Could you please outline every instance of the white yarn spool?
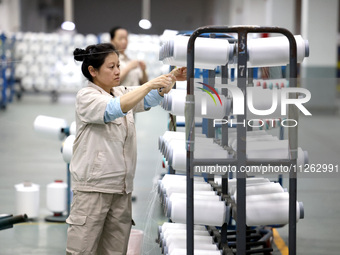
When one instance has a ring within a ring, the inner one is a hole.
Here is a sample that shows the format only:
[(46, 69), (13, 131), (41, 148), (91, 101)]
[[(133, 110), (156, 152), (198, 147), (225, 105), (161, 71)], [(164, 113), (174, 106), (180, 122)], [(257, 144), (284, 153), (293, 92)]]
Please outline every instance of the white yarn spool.
[(92, 34), (87, 34), (85, 37), (85, 44), (88, 45), (96, 44), (98, 43), (98, 39), (96, 35)]
[[(269, 183), (259, 183), (250, 185), (246, 185), (246, 196), (256, 195), (265, 194), (282, 193), (285, 191), (279, 183), (267, 182)], [(235, 192), (233, 196), (231, 196), (236, 202), (237, 200), (237, 192), (235, 189)]]
[[(203, 200), (221, 201), (221, 197), (213, 193), (204, 194), (200, 194), (196, 192), (194, 194), (194, 199)], [(168, 196), (169, 201), (172, 201), (174, 199), (186, 199), (187, 197), (185, 193), (177, 193), (175, 192), (171, 194), (169, 198)]]
[(265, 194), (251, 195), (247, 195), (246, 200), (246, 202), (254, 202), (263, 201), (276, 200), (289, 199), (289, 193), (287, 192), (281, 192), (279, 193), (273, 193)]
[[(163, 144), (165, 145), (163, 150), (161, 151), (167, 160), (169, 160), (171, 153), (172, 150), (183, 149), (187, 148), (186, 147), (186, 141), (183, 139), (172, 139), (168, 142)], [(208, 150), (221, 150), (221, 146), (215, 143), (214, 142), (212, 138), (201, 138), (197, 137), (196, 139), (195, 137), (195, 150), (200, 151), (205, 149)]]
[(39, 214), (40, 195), (39, 197), (40, 188), (38, 184), (36, 184), (28, 182), (26, 182), (15, 185), (16, 193), (16, 214), (27, 214), (28, 218), (38, 218)]
[[(215, 244), (203, 242), (198, 239), (197, 238), (197, 242), (194, 237), (194, 247), (196, 247), (198, 249), (210, 251), (214, 251), (218, 250), (217, 246)], [(182, 242), (181, 239), (176, 239), (177, 242), (173, 242), (168, 246), (166, 246), (165, 252), (169, 254), (172, 254), (173, 250), (177, 248), (187, 249), (186, 248), (187, 243), (185, 239)]]
[(48, 55), (47, 60), (47, 64), (53, 67), (55, 66), (58, 60), (57, 56), (55, 55)]
[(55, 138), (61, 140), (65, 137), (65, 134), (63, 133), (63, 129), (67, 127), (67, 121), (64, 119), (52, 117), (41, 115), (40, 115), (36, 117), (36, 118), (33, 125), (34, 126), (34, 130), (41, 135), (48, 137)]
[(47, 79), (51, 76), (52, 71), (50, 66), (48, 65), (44, 65), (43, 67), (42, 65), (41, 71), (41, 75)]
[[(203, 92), (199, 91), (195, 91), (195, 116), (198, 117), (210, 118), (217, 119), (221, 119), (225, 116), (229, 114), (230, 110), (230, 101), (226, 99), (226, 97), (222, 95), (219, 95), (221, 102), (219, 100), (216, 94), (213, 94), (214, 101), (208, 93)], [(167, 98), (167, 104), (171, 104), (170, 112), (175, 115), (184, 116), (185, 114), (186, 91), (180, 90), (173, 94), (169, 94)]]
[[(177, 143), (182, 143), (185, 145), (185, 133), (180, 133), (179, 131), (180, 135), (176, 136), (170, 137), (164, 140), (164, 147), (169, 147), (176, 146)], [(203, 137), (198, 136), (196, 137), (195, 138), (195, 144), (203, 144), (201, 143), (208, 145), (214, 145), (218, 146), (218, 145), (214, 143), (214, 139), (213, 138)], [(184, 149), (186, 147), (184, 146), (183, 146)], [(176, 145), (173, 145), (174, 144)]]
[(75, 135), (69, 135), (65, 140), (63, 143), (62, 148), (62, 153), (63, 159), (65, 163), (70, 163), (72, 158), (73, 152), (73, 144), (75, 139)]
[(46, 201), (47, 207), (51, 212), (56, 213), (62, 213), (67, 210), (67, 184), (61, 181), (57, 180), (56, 181), (47, 185), (46, 192)]
[(30, 38), (33, 37), (33, 33), (31, 32), (26, 32), (25, 34), (24, 32), (23, 39), (24, 42), (28, 42), (32, 39)]
[(73, 39), (73, 43), (75, 48), (83, 48), (85, 43), (85, 36), (82, 34), (76, 34)]
[[(277, 66), (281, 66), (289, 64), (289, 42), (287, 37), (283, 36), (278, 37), (264, 38), (252, 39), (248, 41), (248, 50), (249, 60), (246, 67), (260, 67)], [(300, 35), (295, 35), (294, 37), (296, 41), (297, 49), (297, 62), (300, 63), (303, 61), (304, 57), (308, 57), (309, 51), (308, 41), (304, 40)]]
[[(162, 189), (163, 188), (167, 187), (168, 183), (170, 185), (173, 183), (177, 183), (179, 181), (186, 181), (186, 175), (169, 174), (165, 174), (160, 182), (161, 182)], [(200, 182), (205, 183), (205, 182), (204, 178), (199, 176), (195, 176), (194, 179), (194, 181), (196, 181)]]
[(73, 121), (70, 126), (70, 135), (76, 135), (76, 123), (77, 122)]
[(29, 68), (28, 71), (28, 75), (32, 76), (34, 78), (39, 76), (40, 74), (40, 66), (36, 64), (32, 64)]
[(59, 45), (57, 45), (55, 49), (55, 54), (60, 60), (61, 58), (61, 57), (65, 55), (66, 50), (65, 45), (61, 44)]
[[(221, 226), (225, 223), (227, 211), (226, 207), (225, 202), (221, 201), (215, 201), (197, 200), (194, 204), (194, 224), (210, 225), (215, 226)], [(186, 223), (186, 200), (179, 199), (171, 202), (171, 204), (168, 209), (168, 213), (170, 217), (173, 222)]]
[[(226, 65), (229, 60), (229, 55), (232, 48), (227, 40), (223, 39), (201, 38), (196, 38), (195, 43), (195, 68), (210, 69), (215, 69), (216, 66), (221, 65)], [(173, 56), (169, 57), (168, 61), (171, 65), (180, 66), (186, 66), (187, 54), (187, 48), (189, 37), (187, 36), (175, 36), (172, 43), (171, 41), (170, 43), (168, 52), (173, 50)]]
[[(177, 231), (175, 232), (167, 235), (166, 238), (163, 238), (163, 246), (165, 246), (165, 245), (169, 247), (172, 243), (181, 243), (186, 242), (186, 231)], [(208, 244), (213, 244), (213, 242), (212, 235), (211, 237), (207, 231), (206, 230), (204, 235), (199, 235), (195, 234), (196, 232), (194, 231), (194, 240), (195, 244), (197, 242)]]
[(163, 144), (167, 142), (169, 140), (173, 138), (176, 139), (185, 139), (185, 133), (183, 132), (168, 131), (164, 131), (166, 132), (161, 136), (159, 138), (159, 150), (163, 151), (162, 150)]
[(53, 45), (52, 45), (49, 43), (44, 43), (42, 46), (42, 53), (49, 56), (53, 51)]
[[(167, 188), (166, 187), (166, 192), (165, 192), (168, 197), (173, 193), (185, 193), (186, 191), (186, 182), (177, 182)], [(194, 183), (194, 191), (211, 191), (212, 189), (211, 185), (207, 183), (195, 182)]]
[(47, 63), (47, 56), (42, 54), (40, 56), (39, 54), (36, 58), (36, 63), (42, 67)]
[[(159, 182), (159, 185), (160, 191), (165, 194), (167, 189), (181, 185), (185, 185), (186, 181), (186, 178), (177, 179), (176, 177), (176, 179), (164, 180)], [(202, 184), (206, 185), (207, 183), (203, 180), (200, 180), (200, 178), (204, 179), (202, 178), (204, 177), (194, 177), (194, 183), (201, 184)]]
[[(247, 143), (247, 155), (248, 159), (290, 159), (289, 150), (289, 145), (287, 140), (280, 140), (278, 141), (256, 141)], [(304, 152), (299, 146), (297, 149), (297, 165), (302, 166), (308, 162), (308, 156), (307, 152)]]
[[(224, 156), (228, 154), (229, 153), (225, 153), (226, 151), (220, 146), (216, 144), (210, 142), (208, 143), (204, 141), (199, 142), (197, 138), (197, 143), (195, 140), (195, 149), (194, 156), (199, 157), (197, 158), (206, 157), (210, 157), (211, 154), (213, 154), (212, 157), (217, 156), (214, 152), (218, 153), (224, 157)], [(168, 145), (164, 151), (164, 155), (167, 161), (169, 161), (170, 166), (171, 165), (173, 164), (172, 158), (173, 160), (173, 155), (174, 151), (181, 152), (182, 154), (184, 150), (185, 152), (185, 141), (184, 141), (176, 140), (178, 141), (173, 141), (169, 146)], [(201, 156), (204, 150), (208, 151), (207, 152), (204, 156)]]
[[(194, 250), (194, 254), (197, 255), (221, 255), (223, 254), (221, 250), (215, 250), (217, 251), (211, 250), (200, 250), (195, 248)], [(168, 255), (187, 255), (187, 249), (179, 248), (174, 248), (171, 253), (168, 253)]]
[(59, 80), (55, 77), (49, 77), (47, 80), (47, 86), (48, 90), (53, 91), (54, 91), (58, 90), (60, 83), (59, 85)]
[(16, 44), (15, 49), (15, 57), (20, 59), (25, 56), (28, 52), (28, 47), (27, 43), (23, 42), (20, 42)]
[[(174, 228), (169, 228), (162, 232), (160, 237), (163, 239), (163, 244), (165, 244), (165, 243), (168, 238), (169, 237), (183, 236), (183, 237), (186, 236), (186, 228), (179, 228), (180, 229)], [(194, 229), (194, 235), (197, 236), (203, 236), (207, 237), (207, 236), (211, 238), (210, 234), (209, 233), (206, 229), (202, 230), (198, 229)], [(186, 227), (186, 224), (182, 224), (185, 226), (183, 227)], [(165, 242), (164, 241), (165, 239)]]
[[(176, 170), (181, 171), (185, 171), (186, 169), (186, 150), (184, 149), (176, 148), (172, 148), (172, 153), (170, 152), (169, 160), (169, 164)], [(203, 149), (198, 149), (197, 147), (194, 152), (194, 157), (197, 158), (210, 158), (212, 159), (229, 158), (230, 156), (227, 150), (222, 149), (218, 149), (207, 151)]]
[[(183, 200), (184, 203), (186, 203), (187, 199), (187, 194), (185, 193), (173, 193), (168, 197), (166, 197), (165, 202), (165, 206), (164, 208), (166, 212), (170, 206), (171, 207), (173, 201), (178, 200)], [(214, 195), (200, 195), (195, 192), (194, 197), (194, 203), (196, 203), (196, 201), (221, 201), (220, 196)]]
[[(178, 181), (185, 181), (187, 177), (186, 176), (186, 175), (169, 174), (165, 174), (162, 179), (161, 182), (162, 186), (164, 186), (164, 187), (168, 184), (176, 183)], [(194, 178), (194, 182), (195, 181), (205, 182), (204, 178), (199, 176), (195, 176)]]
[(30, 43), (29, 46), (29, 51), (32, 55), (36, 56), (40, 54), (41, 50), (41, 45), (38, 43)]
[(36, 39), (38, 43), (42, 43), (44, 40), (46, 34), (42, 32), (39, 32), (37, 35), (37, 39)]
[(25, 64), (19, 63), (21, 64), (19, 64), (16, 66), (14, 75), (16, 79), (20, 79), (24, 78), (27, 74), (28, 73), (27, 68)]
[[(286, 198), (269, 200), (246, 202), (246, 224), (249, 226), (266, 225), (283, 224), (287, 224), (289, 221), (289, 197), (287, 196)], [(296, 202), (296, 216), (297, 214), (296, 220), (298, 223), (298, 220), (304, 218), (304, 209), (302, 203)]]
[[(159, 138), (159, 139), (161, 143), (169, 140), (174, 138), (175, 139), (185, 139), (185, 132), (166, 131), (165, 132), (162, 137), (161, 135)], [(196, 137), (206, 137), (206, 135), (204, 134), (198, 134), (200, 133), (196, 134)]]
[[(268, 183), (271, 181), (267, 178), (259, 177), (254, 177), (250, 178), (246, 178), (246, 185), (263, 184)], [(228, 179), (228, 193), (232, 195), (235, 193), (237, 185), (237, 180), (236, 178), (234, 179)]]
[(47, 42), (54, 46), (55, 45), (56, 45), (60, 42), (60, 38), (59, 34), (55, 33), (49, 33), (51, 34), (47, 34), (45, 38), (45, 42)]
[(36, 78), (34, 82), (34, 88), (39, 91), (46, 91), (47, 89), (46, 83), (46, 79), (44, 77), (40, 76)]
[[(176, 90), (186, 90), (187, 88), (187, 81), (176, 81)], [(172, 91), (171, 89), (170, 93)]]
[[(186, 238), (186, 229), (169, 229), (164, 232), (160, 234), (161, 245), (164, 247), (164, 246), (168, 246), (175, 240), (173, 239), (182, 238), (182, 239)], [(196, 240), (200, 240), (199, 239), (204, 242), (212, 243), (212, 238), (207, 230), (198, 230), (194, 229), (194, 236)]]
[[(165, 222), (161, 225), (163, 226), (159, 226), (159, 232), (163, 232), (163, 233), (168, 229), (186, 229), (186, 224), (182, 223)], [(206, 231), (206, 230), (205, 226), (198, 225), (194, 225), (194, 230), (197, 230)]]
[[(254, 143), (264, 141), (279, 141), (278, 137), (270, 135), (263, 135), (261, 136), (252, 136), (245, 138), (247, 139), (247, 143), (252, 142)], [(237, 148), (237, 140), (235, 139), (230, 145), (230, 147), (234, 149), (236, 152)]]
[(68, 34), (65, 34), (61, 35), (60, 39), (60, 43), (65, 46), (67, 46), (71, 44), (72, 42), (72, 36)]
[(21, 83), (22, 87), (26, 90), (31, 90), (33, 87), (33, 78), (29, 76), (24, 77), (22, 78)]
[(22, 62), (22, 63), (27, 65), (28, 67), (34, 63), (34, 56), (31, 54), (27, 54), (23, 57)]
[(103, 33), (98, 37), (100, 38), (100, 42), (103, 43), (108, 43), (112, 40), (111, 39), (110, 33)]
[[(169, 205), (170, 205), (173, 200), (182, 199), (186, 200), (187, 198), (187, 197), (186, 193), (172, 193), (168, 198), (167, 196), (165, 203), (167, 209)], [(221, 200), (220, 196), (214, 195), (200, 195), (196, 193), (195, 195), (194, 193), (194, 201), (199, 200), (220, 201), (222, 201)]]

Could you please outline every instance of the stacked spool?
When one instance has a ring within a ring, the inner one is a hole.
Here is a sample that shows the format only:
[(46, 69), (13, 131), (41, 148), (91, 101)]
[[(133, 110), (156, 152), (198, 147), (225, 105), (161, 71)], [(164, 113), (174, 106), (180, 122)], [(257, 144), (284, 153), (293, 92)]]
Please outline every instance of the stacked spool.
[(16, 195), (16, 214), (27, 214), (28, 218), (35, 220), (39, 217), (40, 195), (40, 185), (29, 182), (22, 182), (24, 183), (17, 184), (15, 185)]
[[(201, 91), (195, 91), (195, 115), (196, 117), (212, 119), (221, 119), (230, 113), (231, 101), (226, 98), (225, 96), (216, 94), (212, 95), (214, 99), (211, 98), (209, 94)], [(172, 115), (184, 116), (185, 110), (186, 94), (186, 90), (176, 89), (172, 89), (169, 93), (164, 95), (164, 99), (161, 105), (163, 109), (168, 110)]]
[[(194, 224), (217, 226), (222, 226), (225, 222), (229, 214), (228, 209), (224, 203), (212, 188), (210, 184), (206, 182), (203, 177), (196, 176), (194, 179), (194, 208), (195, 212), (194, 219)], [(186, 223), (186, 175), (171, 175), (167, 174), (159, 181), (158, 190), (166, 216), (170, 218), (172, 222), (181, 223)]]
[[(252, 131), (247, 131), (247, 159), (261, 159), (265, 160), (272, 159), (290, 159), (288, 140), (280, 140), (275, 136), (273, 136), (264, 130), (256, 130)], [(186, 157), (185, 136), (185, 132), (178, 132), (166, 131), (163, 136), (159, 137), (159, 149), (167, 163), (175, 170), (179, 172), (186, 172)], [(194, 158), (208, 158), (212, 159), (229, 158), (233, 157), (232, 151), (237, 152), (237, 134), (235, 128), (230, 130), (228, 142), (228, 150), (221, 147), (221, 146), (214, 142), (213, 138), (207, 138), (203, 136), (196, 136), (195, 141), (195, 145)], [(297, 165), (302, 166), (308, 163), (308, 153), (299, 147), (298, 152)]]
[[(201, 38), (197, 38), (195, 42), (195, 67), (205, 69), (214, 69), (220, 65), (226, 65), (233, 56), (233, 50), (234, 48), (232, 44), (229, 44), (228, 40), (223, 39)], [(186, 66), (186, 62), (187, 48), (189, 37), (187, 36), (175, 36), (175, 37), (164, 42), (160, 49), (159, 54), (159, 59), (165, 64), (176, 66)]]
[[(89, 45), (100, 43), (110, 43), (110, 33), (103, 33), (99, 35), (90, 34), (84, 35), (79, 33), (74, 35), (65, 34), (61, 35), (56, 33), (36, 33), (28, 32), (26, 33), (17, 33), (14, 49), (14, 54), (16, 63), (14, 75), (16, 79), (20, 80), (21, 87), (26, 91), (34, 91), (49, 92), (53, 91), (62, 92), (76, 92), (86, 84), (85, 80), (81, 72), (80, 63), (73, 60), (73, 52), (75, 48), (85, 48)], [(127, 53), (131, 59), (143, 60), (147, 64), (148, 74), (150, 79), (154, 78), (162, 74), (162, 64), (154, 60), (158, 59), (158, 50), (160, 43), (159, 35), (139, 35), (129, 34), (129, 44), (127, 49)]]
[[(270, 129), (287, 125), (287, 123), (283, 123), (283, 120), (287, 117), (281, 114), (281, 89), (274, 88), (268, 89), (259, 86), (247, 88), (248, 101), (246, 110), (247, 114), (248, 125), (257, 129)], [(236, 115), (240, 114), (241, 108), (236, 108), (235, 104), (238, 102), (239, 98), (235, 99), (229, 93), (229, 97), (215, 93), (217, 89), (213, 91), (201, 91), (202, 87), (198, 87), (195, 91), (195, 118), (197, 118), (194, 122), (200, 122), (199, 118), (220, 120), (229, 115), (228, 124), (230, 126), (235, 126), (237, 122), (236, 119)], [(187, 96), (186, 90), (180, 89), (172, 89), (169, 93), (164, 95), (164, 99), (161, 105), (162, 108), (172, 114), (178, 116), (185, 116), (186, 95)], [(232, 94), (240, 91), (235, 91), (236, 87), (233, 85), (225, 85), (224, 87), (233, 90)], [(223, 86), (216, 85), (220, 88)]]
[[(251, 39), (247, 42), (248, 48), (248, 56), (247, 67), (258, 67), (281, 66), (289, 64), (289, 40), (284, 36), (278, 36), (280, 37), (261, 38)], [(229, 43), (227, 39), (204, 38), (198, 37), (195, 41), (195, 68), (210, 69), (214, 69), (218, 66), (223, 66), (229, 63), (237, 63), (237, 50), (234, 50), (235, 46)], [(176, 66), (186, 66), (187, 53), (187, 49), (189, 37), (178, 35), (164, 41), (159, 51), (159, 59), (165, 64)], [(295, 38), (297, 45), (297, 62), (300, 63), (304, 60), (304, 58), (309, 56), (309, 46), (308, 41), (303, 39), (300, 35), (296, 35)]]
[[(278, 183), (269, 181), (269, 179), (257, 177), (258, 178), (246, 178), (246, 225), (249, 226), (274, 225), (284, 225), (289, 223), (289, 193)], [(236, 208), (237, 200), (237, 179), (228, 180), (228, 193), (234, 202), (232, 209), (233, 218), (237, 219), (237, 212)], [(304, 210), (303, 203), (297, 201), (296, 214), (297, 221), (304, 218)]]
[[(158, 237), (160, 246), (163, 254), (173, 255), (186, 254), (186, 224), (180, 223), (166, 223), (159, 227), (158, 232)], [(221, 255), (222, 251), (218, 250), (218, 247), (213, 238), (209, 233), (205, 227), (200, 225), (194, 225), (194, 248), (195, 246), (194, 254), (202, 254)]]
[[(178, 132), (166, 131), (163, 136), (159, 137), (159, 149), (170, 166), (177, 171), (182, 172), (186, 172), (186, 159), (185, 136), (185, 132)], [(230, 158), (229, 152), (214, 142), (213, 138), (206, 138), (205, 135), (196, 135), (195, 149), (194, 154), (195, 158)]]
[(57, 218), (62, 218), (60, 221), (64, 221), (66, 220), (62, 217), (64, 212), (67, 211), (67, 184), (65, 183), (61, 180), (56, 180), (56, 181), (47, 185), (47, 189), (46, 198), (47, 209), (53, 213), (53, 217), (49, 216), (45, 218), (48, 221), (56, 221), (59, 219)]
[[(247, 196), (246, 215), (246, 224), (250, 226), (288, 224), (289, 195), (280, 185), (263, 178), (248, 178), (246, 189)], [(281, 116), (280, 109), (273, 104), (275, 95), (277, 99), (277, 105), (280, 105), (280, 89), (288, 86), (288, 82), (273, 81), (267, 85), (264, 81), (257, 81), (256, 86), (248, 93), (254, 97), (252, 108), (269, 118), (264, 120), (248, 109), (247, 115), (248, 119), (254, 119), (259, 123), (254, 123), (259, 129), (270, 129), (269, 122), (273, 122), (271, 127), (281, 127)], [(248, 41), (248, 67), (261, 67), (285, 65), (289, 63), (289, 43), (286, 37), (254, 39)], [(261, 130), (261, 133), (247, 132), (247, 159), (290, 159), (288, 141), (281, 141)], [(237, 51), (227, 51), (234, 48), (229, 45), (224, 45), (225, 51), (221, 50), (218, 45), (212, 47), (212, 43), (221, 43), (223, 40), (197, 38), (195, 42), (195, 68), (213, 69), (217, 66), (226, 64), (237, 56)], [(186, 138), (183, 134), (173, 135), (167, 132), (159, 141), (159, 148), (170, 166), (177, 171), (186, 171)], [(177, 185), (187, 187), (177, 178), (176, 183), (169, 185), (165, 179), (164, 188), (159, 188), (163, 199), (164, 207), (168, 217), (173, 217), (175, 222), (185, 222), (186, 210), (186, 194), (173, 192)], [(186, 66), (186, 59), (188, 38), (176, 36), (163, 44), (160, 51), (160, 59), (163, 63), (175, 66)], [(223, 97), (221, 101), (230, 103), (221, 103), (222, 111), (218, 113), (215, 109), (209, 113), (210, 106), (206, 106), (206, 98), (202, 97), (199, 92), (195, 90), (195, 117), (200, 117), (216, 119), (222, 119), (226, 116), (241, 114), (230, 106), (237, 105), (232, 99)], [(179, 85), (177, 89), (166, 95), (162, 107), (174, 115), (180, 116), (184, 115), (186, 92)], [(194, 179), (194, 223), (219, 226), (226, 221), (227, 213), (221, 213), (224, 220), (217, 222), (204, 222), (196, 219), (196, 210), (200, 210), (199, 216), (204, 213), (206, 208), (200, 208), (201, 201), (198, 192), (200, 179)], [(196, 137), (195, 142), (194, 158), (199, 158), (201, 149), (206, 152), (212, 151), (216, 155), (219, 151), (214, 144)], [(301, 36), (295, 36), (297, 44), (297, 60), (300, 64), (309, 54), (308, 42), (303, 40)], [(230, 182), (230, 189), (229, 194), (234, 200), (232, 204), (233, 218), (237, 218), (236, 204), (237, 200), (236, 187), (236, 180)], [(307, 155), (299, 147), (297, 165), (304, 165), (308, 159)], [(297, 201), (297, 220), (303, 217), (303, 205)], [(235, 132), (233, 141), (229, 141), (228, 147), (235, 152), (237, 148)], [(206, 203), (207, 212), (214, 213), (220, 209)], [(224, 155), (219, 155), (215, 158), (230, 158), (229, 152)], [(206, 153), (201, 158), (214, 158)], [(215, 218), (220, 218), (216, 213)], [(206, 47), (208, 40), (210, 45)], [(215, 87), (224, 87), (220, 86), (215, 84)], [(204, 107), (207, 109), (202, 113)], [(268, 114), (263, 114), (267, 110)], [(181, 159), (182, 164), (178, 164)], [(196, 238), (194, 242), (196, 248)]]
[(21, 81), (22, 88), (26, 91), (40, 91), (44, 92), (59, 91), (77, 91), (82, 85), (83, 81), (80, 70), (80, 66), (73, 61), (72, 54), (73, 50), (77, 47), (84, 47), (86, 42), (97, 43), (95, 35), (88, 35), (86, 36), (79, 34), (73, 36), (69, 35), (61, 35), (53, 33), (33, 33), (29, 32), (23, 34), (21, 38), (19, 36), (14, 50), (17, 63), (15, 73), (15, 77)]

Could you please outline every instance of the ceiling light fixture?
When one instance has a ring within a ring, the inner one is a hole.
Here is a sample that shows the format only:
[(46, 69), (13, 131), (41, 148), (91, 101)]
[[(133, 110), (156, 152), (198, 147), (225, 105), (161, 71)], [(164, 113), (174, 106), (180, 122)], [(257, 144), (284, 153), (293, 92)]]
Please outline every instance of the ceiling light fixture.
[(64, 0), (64, 21), (61, 26), (61, 27), (63, 30), (72, 31), (75, 29), (75, 24), (73, 21), (73, 0)]
[(150, 29), (152, 26), (152, 24), (150, 20), (150, 15), (151, 5), (150, 1), (152, 0), (142, 0), (142, 18), (139, 22), (139, 26), (143, 29)]

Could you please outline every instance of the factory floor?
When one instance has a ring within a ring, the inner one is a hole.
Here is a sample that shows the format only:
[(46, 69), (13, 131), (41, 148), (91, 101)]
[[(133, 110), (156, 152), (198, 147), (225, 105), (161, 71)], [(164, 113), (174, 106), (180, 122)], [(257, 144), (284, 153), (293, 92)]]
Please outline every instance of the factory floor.
[[(52, 214), (46, 208), (46, 185), (57, 179), (66, 180), (67, 169), (60, 152), (62, 142), (54, 139), (43, 138), (32, 129), (34, 120), (39, 114), (67, 119), (69, 125), (74, 119), (74, 94), (61, 96), (56, 102), (52, 103), (50, 95), (24, 95), (20, 101), (16, 100), (0, 112), (0, 214), (15, 214), (16, 210), (15, 184), (30, 181), (40, 186), (40, 205), (39, 218), (35, 221), (16, 225), (12, 228), (0, 231), (0, 255), (7, 255), (31, 254), (38, 255), (54, 255), (65, 254), (67, 224), (63, 223), (47, 223), (44, 218)], [(138, 159), (134, 193), (136, 200), (133, 204), (133, 218), (136, 223), (135, 228), (144, 231), (144, 254), (161, 254), (160, 250), (155, 243), (156, 233), (156, 226), (167, 220), (162, 214), (155, 189), (155, 182), (160, 174), (166, 172), (161, 166), (162, 159), (158, 149), (158, 138), (167, 128), (168, 114), (158, 106), (145, 113), (138, 114), (136, 123), (138, 144)], [(336, 175), (326, 174), (309, 176), (298, 179), (298, 200), (304, 203), (306, 217), (297, 223), (297, 254), (302, 255), (339, 254), (340, 246), (339, 238), (340, 234), (340, 173)], [(301, 117), (299, 123), (299, 146), (308, 151), (310, 163), (322, 163), (340, 165), (340, 115), (327, 116), (314, 115), (310, 117)], [(274, 250), (273, 254), (288, 254), (286, 248), (288, 244), (288, 226), (277, 229), (273, 244)], [(288, 181), (284, 177), (283, 186), (288, 187)]]

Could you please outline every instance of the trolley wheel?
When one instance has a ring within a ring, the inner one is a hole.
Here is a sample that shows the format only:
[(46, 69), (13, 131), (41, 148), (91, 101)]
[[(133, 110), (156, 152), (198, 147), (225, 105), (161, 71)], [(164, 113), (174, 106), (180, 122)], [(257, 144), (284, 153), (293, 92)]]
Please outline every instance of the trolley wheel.
[(55, 103), (59, 100), (58, 99), (59, 96), (57, 91), (52, 91), (51, 94), (52, 98), (52, 102)]
[(19, 102), (22, 98), (22, 92), (16, 92), (15, 94), (18, 101), (19, 99)]

